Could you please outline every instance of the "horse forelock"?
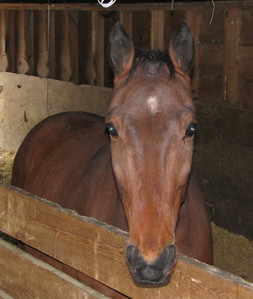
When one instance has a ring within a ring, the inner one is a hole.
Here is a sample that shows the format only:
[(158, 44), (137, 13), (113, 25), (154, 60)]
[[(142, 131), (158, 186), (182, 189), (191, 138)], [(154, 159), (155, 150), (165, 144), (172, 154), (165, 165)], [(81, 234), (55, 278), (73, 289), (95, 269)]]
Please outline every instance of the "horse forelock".
[(131, 75), (140, 67), (143, 71), (144, 74), (151, 76), (155, 76), (159, 74), (164, 68), (164, 66), (166, 66), (170, 77), (173, 77), (175, 73), (175, 70), (171, 59), (169, 55), (159, 50), (148, 50), (138, 49), (139, 48), (135, 49), (135, 56), (133, 65), (129, 75)]

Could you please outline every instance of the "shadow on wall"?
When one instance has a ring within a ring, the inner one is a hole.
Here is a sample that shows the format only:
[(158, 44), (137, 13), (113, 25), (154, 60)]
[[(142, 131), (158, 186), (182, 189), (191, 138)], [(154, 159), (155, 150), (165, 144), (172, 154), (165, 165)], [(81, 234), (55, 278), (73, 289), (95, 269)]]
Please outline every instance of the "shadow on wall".
[(218, 225), (232, 232), (244, 235), (253, 241), (253, 207), (252, 203), (253, 195), (253, 138), (249, 138), (253, 135), (253, 126), (252, 111), (243, 111), (234, 108), (227, 104), (226, 106), (212, 105), (206, 104), (201, 105), (197, 105), (199, 122), (200, 122), (200, 133), (196, 141), (196, 150), (194, 158), (194, 166), (201, 181), (206, 198), (212, 221)]

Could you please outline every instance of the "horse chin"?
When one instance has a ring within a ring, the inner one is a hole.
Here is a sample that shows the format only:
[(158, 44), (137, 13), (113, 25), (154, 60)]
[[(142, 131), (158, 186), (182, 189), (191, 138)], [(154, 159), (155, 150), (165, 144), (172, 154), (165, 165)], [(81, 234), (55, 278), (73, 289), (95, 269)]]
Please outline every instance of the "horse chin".
[(145, 279), (144, 279), (139, 275), (134, 270), (129, 267), (129, 271), (135, 284), (140, 287), (151, 288), (162, 287), (166, 285), (170, 282), (173, 271), (174, 273), (174, 265), (173, 267), (169, 273), (163, 274), (161, 276), (158, 281), (153, 281)]
[(161, 280), (157, 281), (151, 281), (143, 279), (140, 279), (140, 278), (136, 276), (130, 271), (131, 274), (134, 282), (137, 286), (141, 287), (150, 288), (162, 287), (166, 285), (170, 282), (171, 278), (171, 273), (164, 276)]

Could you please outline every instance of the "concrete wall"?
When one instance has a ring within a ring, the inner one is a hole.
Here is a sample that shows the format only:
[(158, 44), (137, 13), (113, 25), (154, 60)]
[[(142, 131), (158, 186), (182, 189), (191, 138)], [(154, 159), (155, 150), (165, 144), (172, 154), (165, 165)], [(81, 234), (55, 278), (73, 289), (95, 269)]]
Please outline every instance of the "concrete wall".
[(59, 112), (68, 111), (76, 111), (80, 110), (104, 115), (110, 100), (111, 88), (97, 87), (86, 85), (76, 85), (72, 83), (49, 79), (43, 79), (36, 77), (3, 72), (0, 75), (0, 122), (1, 126), (0, 135), (0, 182), (9, 182), (9, 179), (12, 165), (12, 161), (16, 151), (29, 130), (40, 121), (48, 116)]

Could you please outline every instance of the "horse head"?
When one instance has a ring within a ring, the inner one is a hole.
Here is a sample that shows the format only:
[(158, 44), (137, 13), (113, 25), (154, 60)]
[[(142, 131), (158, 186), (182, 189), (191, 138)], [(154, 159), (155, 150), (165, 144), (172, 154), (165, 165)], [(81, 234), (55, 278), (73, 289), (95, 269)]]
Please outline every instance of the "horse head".
[(113, 28), (110, 35), (110, 54), (114, 75), (114, 86), (112, 98), (106, 118), (106, 129), (110, 137), (113, 170), (128, 221), (129, 233), (129, 241), (126, 251), (126, 255), (129, 268), (135, 282), (141, 285), (159, 286), (167, 283), (176, 261), (176, 240), (175, 236), (180, 208), (183, 203), (192, 163), (193, 141), (196, 128), (195, 111), (192, 100), (190, 76), (193, 52), (193, 40), (189, 29), (185, 23), (171, 39), (167, 52), (136, 50), (132, 41), (118, 22)]

